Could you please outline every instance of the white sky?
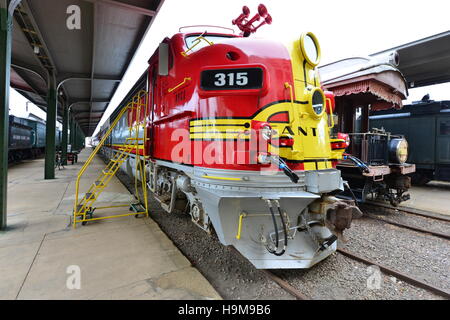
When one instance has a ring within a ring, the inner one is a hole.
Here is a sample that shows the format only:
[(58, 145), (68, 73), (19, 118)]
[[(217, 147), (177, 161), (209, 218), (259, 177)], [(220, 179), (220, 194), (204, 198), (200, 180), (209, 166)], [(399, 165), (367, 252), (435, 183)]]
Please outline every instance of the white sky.
[[(28, 100), (17, 91), (11, 88), (10, 89), (10, 114), (19, 117), (23, 118), (27, 118), (30, 112), (31, 113), (46, 121), (46, 112), (41, 109), (37, 106), (30, 102), (29, 101), (27, 110), (27, 102)], [(57, 128), (62, 129), (62, 124), (59, 122), (57, 122)]]
[[(101, 122), (105, 121), (145, 69), (149, 58), (155, 50), (162, 39), (177, 32), (179, 27), (199, 24), (232, 27), (231, 21), (241, 13), (242, 6), (246, 5), (250, 8), (251, 16), (256, 13), (258, 4), (263, 2), (274, 20), (270, 26), (264, 26), (253, 36), (278, 40), (284, 42), (294, 41), (303, 31), (312, 31), (318, 37), (322, 51), (322, 64), (353, 56), (364, 56), (449, 30), (450, 26), (449, 12), (450, 4), (449, 0), (408, 0), (364, 0), (323, 0), (311, 2), (299, 0), (230, 0), (226, 1), (212, 0), (166, 0), (141, 45)], [(450, 99), (450, 83), (410, 90), (410, 96), (405, 103), (421, 99), (428, 92), (434, 100)], [(11, 97), (11, 114), (21, 105)]]

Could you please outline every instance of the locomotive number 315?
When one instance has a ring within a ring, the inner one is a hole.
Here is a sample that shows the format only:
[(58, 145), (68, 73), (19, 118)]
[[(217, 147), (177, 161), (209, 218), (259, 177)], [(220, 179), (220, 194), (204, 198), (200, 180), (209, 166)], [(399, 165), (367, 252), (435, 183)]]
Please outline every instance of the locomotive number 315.
[(260, 68), (235, 68), (233, 69), (227, 69), (205, 70), (201, 72), (201, 88), (204, 90), (228, 90), (251, 89), (259, 89), (262, 87), (263, 77), (263, 70)]
[(217, 86), (224, 86), (227, 84), (230, 86), (238, 85), (239, 86), (244, 86), (248, 84), (248, 72), (239, 72), (237, 73), (231, 72), (227, 73), (219, 73), (215, 74), (215, 78), (218, 79), (213, 83)]

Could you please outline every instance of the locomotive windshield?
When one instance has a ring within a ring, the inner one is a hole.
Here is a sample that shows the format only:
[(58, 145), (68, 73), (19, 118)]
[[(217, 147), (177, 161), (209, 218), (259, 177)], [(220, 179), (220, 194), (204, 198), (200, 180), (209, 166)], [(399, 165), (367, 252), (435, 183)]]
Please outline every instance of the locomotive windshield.
[(202, 35), (198, 34), (200, 35), (192, 35), (186, 36), (185, 41), (187, 47), (191, 52), (195, 52), (206, 46), (210, 45), (210, 43), (214, 43), (215, 44), (220, 43), (227, 39), (231, 38), (230, 36), (222, 35)]

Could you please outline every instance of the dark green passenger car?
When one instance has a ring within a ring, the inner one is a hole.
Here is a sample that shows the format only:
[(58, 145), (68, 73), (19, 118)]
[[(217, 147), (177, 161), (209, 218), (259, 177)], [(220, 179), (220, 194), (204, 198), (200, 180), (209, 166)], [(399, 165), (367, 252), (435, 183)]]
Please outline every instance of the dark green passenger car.
[(412, 163), (416, 165), (416, 171), (412, 176), (412, 183), (417, 184), (425, 184), (431, 180), (435, 180), (450, 181), (450, 101), (421, 101), (405, 106), (400, 110), (389, 110), (370, 113), (370, 128), (383, 128), (387, 131), (394, 132), (405, 136), (409, 144), (409, 150), (408, 163)]

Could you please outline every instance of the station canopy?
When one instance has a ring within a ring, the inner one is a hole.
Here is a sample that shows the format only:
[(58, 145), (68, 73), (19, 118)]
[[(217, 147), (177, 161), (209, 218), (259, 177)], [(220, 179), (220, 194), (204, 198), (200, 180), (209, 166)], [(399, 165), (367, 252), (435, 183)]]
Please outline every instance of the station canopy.
[[(47, 107), (46, 98), (49, 79), (49, 71), (53, 70), (58, 88), (58, 119), (62, 118), (64, 105), (70, 109), (75, 119), (86, 136), (91, 136), (114, 94), (144, 36), (150, 27), (164, 0), (22, 0), (14, 12), (11, 69), (11, 86), (46, 112)], [(78, 29), (76, 16), (79, 11), (80, 24)]]
[(371, 111), (393, 108), (402, 108), (402, 101), (408, 96), (408, 88), (412, 88), (442, 83), (450, 81), (450, 30), (436, 35), (382, 51), (367, 57), (357, 57), (344, 59), (319, 67), (323, 87), (336, 95), (336, 103), (350, 107), (371, 105)]
[(398, 68), (406, 79), (408, 83), (408, 88), (419, 87), (450, 82), (450, 31), (446, 31), (429, 37), (376, 53), (370, 56), (375, 57), (394, 51), (399, 52), (400, 63)]

